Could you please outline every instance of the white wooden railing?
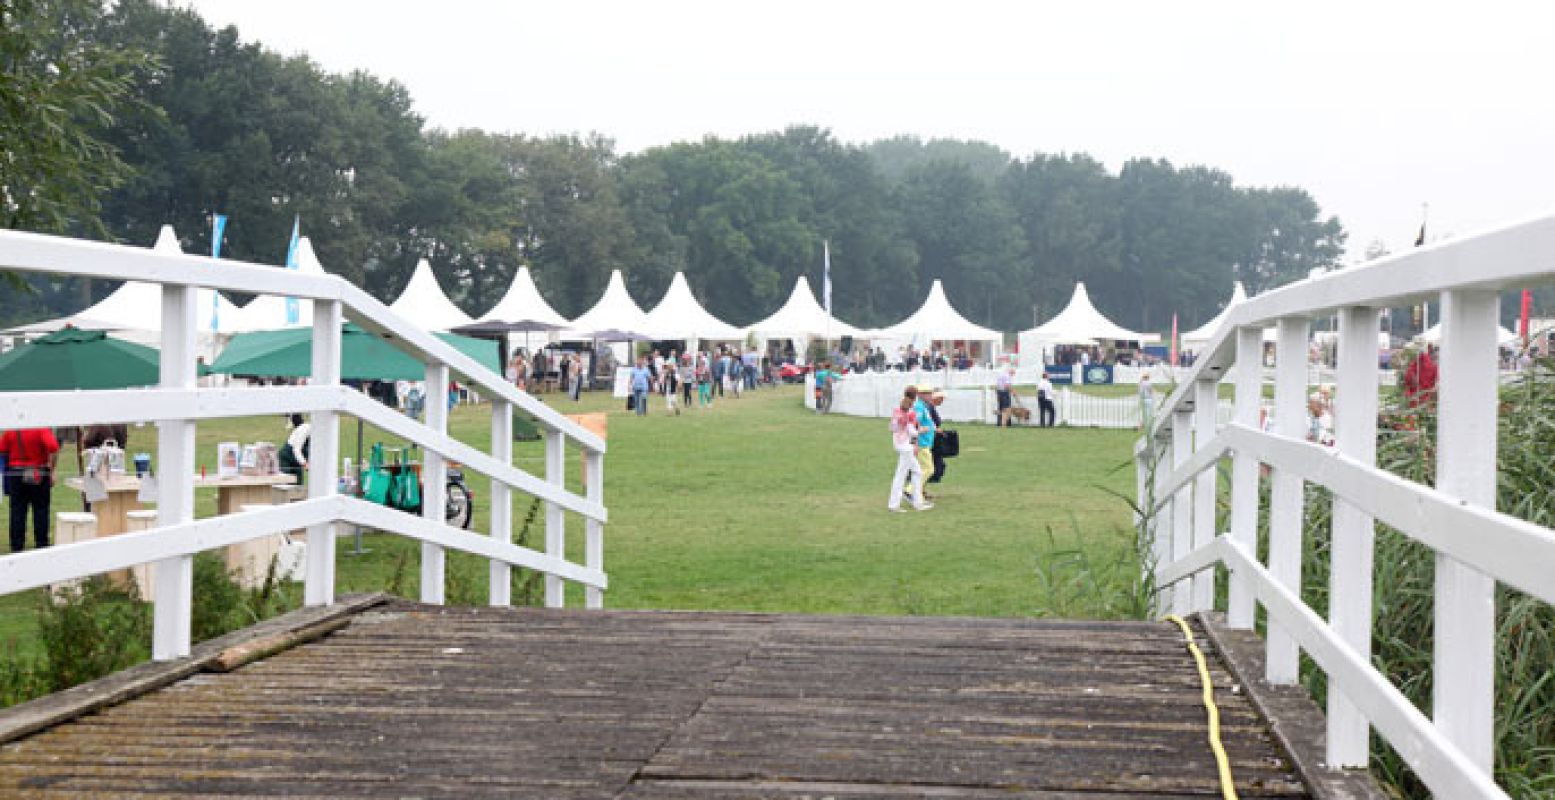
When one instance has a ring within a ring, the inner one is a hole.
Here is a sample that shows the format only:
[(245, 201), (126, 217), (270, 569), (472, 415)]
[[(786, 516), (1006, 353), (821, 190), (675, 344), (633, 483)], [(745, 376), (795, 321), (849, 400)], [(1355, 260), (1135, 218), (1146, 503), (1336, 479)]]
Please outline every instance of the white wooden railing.
[[(1166, 400), (1152, 432), (1137, 445), (1142, 533), (1151, 538), (1160, 613), (1211, 610), (1216, 598), (1216, 564), (1229, 568), (1227, 620), (1233, 628), (1253, 628), (1255, 603), (1267, 611), (1267, 680), (1274, 684), (1295, 684), (1303, 650), (1328, 675), (1327, 762), (1334, 769), (1366, 766), (1369, 728), (1377, 730), (1439, 798), (1506, 797), (1491, 777), (1494, 737), (1495, 588), (1498, 581), (1555, 604), (1555, 532), (1496, 511), (1499, 293), (1555, 280), (1555, 215), (1427, 247), (1283, 287), (1236, 306), (1188, 379)], [(1443, 324), (1437, 406), (1436, 487), (1411, 482), (1375, 467), (1379, 385), (1375, 342), (1379, 310), (1425, 301), (1441, 303)], [(1436, 551), (1433, 716), (1428, 718), (1371, 665), (1374, 525), (1378, 520)], [(1309, 319), (1337, 313), (1340, 323), (1333, 449), (1305, 442)], [(1300, 600), (1304, 493), (1307, 483), (1324, 487), (1333, 494), (1329, 619)], [(1277, 330), (1273, 431), (1261, 431), (1257, 417), (1263, 385), (1259, 357), (1265, 327)], [(1229, 532), (1216, 527), (1217, 464), (1232, 458)], [(1236, 407), (1231, 424), (1216, 426), (1213, 411), (1217, 384), (1228, 374), (1234, 378)], [(1259, 561), (1260, 471), (1269, 470), (1268, 564)]]
[[(587, 608), (602, 608), (607, 579), (603, 566), (603, 527), (608, 517), (603, 498), (604, 441), (412, 323), (338, 276), (311, 276), (269, 267), (11, 231), (0, 231), (0, 267), (31, 272), (141, 281), (161, 285), (161, 309), (147, 308), (148, 321), (161, 314), (160, 385), (155, 388), (102, 391), (0, 393), (0, 428), (68, 426), (149, 420), (158, 424), (158, 527), (150, 530), (0, 557), (0, 595), (151, 562), (155, 562), (153, 658), (164, 661), (189, 655), (193, 556), (199, 552), (299, 528), (308, 529), (304, 598), (308, 606), (328, 605), (335, 601), (336, 529), (346, 523), (421, 540), (420, 600), (438, 605), (444, 601), (446, 548), (490, 559), (490, 604), (509, 605), (512, 566), (544, 572), (546, 606), (562, 606), (565, 580), (584, 585)], [(312, 414), (312, 439), (307, 501), (198, 521), (194, 519), (195, 433), (198, 420), (284, 413)], [(200, 389), (197, 383), (195, 287), (313, 300), (312, 378), (306, 387)], [(488, 454), (451, 438), (447, 432), (447, 404), (428, 402), (425, 424), (395, 412), (340, 383), (342, 323), (346, 318), (425, 362), (428, 387), (447, 386), (452, 373), (491, 401), (492, 449)], [(423, 514), (419, 517), (337, 494), (341, 414), (357, 417), (423, 449)], [(459, 461), (491, 479), (490, 535), (476, 534), (445, 525), (445, 485), (448, 459)], [(512, 418), (518, 409), (534, 417), (545, 439), (545, 475), (535, 476), (512, 466)], [(512, 491), (540, 498), (546, 506), (544, 552), (512, 545)], [(585, 551), (582, 565), (565, 559), (565, 512), (580, 514), (585, 519)], [(585, 488), (581, 496), (565, 488), (565, 456), (569, 439), (584, 452)]]

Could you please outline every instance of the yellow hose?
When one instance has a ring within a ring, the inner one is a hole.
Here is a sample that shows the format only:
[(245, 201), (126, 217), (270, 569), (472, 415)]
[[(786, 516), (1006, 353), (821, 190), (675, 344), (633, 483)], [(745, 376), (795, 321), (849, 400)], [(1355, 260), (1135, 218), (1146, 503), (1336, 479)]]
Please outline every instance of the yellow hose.
[(1208, 740), (1216, 760), (1224, 800), (1238, 800), (1228, 758), (1221, 740), (1219, 714), (1213, 695), (1212, 680), (1203, 654), (1196, 644), (1191, 629), (1185, 621), (1176, 615), (1168, 615), (1165, 620), (1176, 624), (1181, 630), (1198, 669), (1202, 686), (1202, 700), (1207, 712), (1208, 722)]

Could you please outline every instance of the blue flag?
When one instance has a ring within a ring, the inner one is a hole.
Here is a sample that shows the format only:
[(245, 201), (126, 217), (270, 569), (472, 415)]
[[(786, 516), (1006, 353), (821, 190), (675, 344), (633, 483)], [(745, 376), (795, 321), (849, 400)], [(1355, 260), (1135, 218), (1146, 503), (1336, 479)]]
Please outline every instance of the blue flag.
[[(298, 254), (300, 239), (300, 218), (294, 215), (294, 225), (288, 247), (285, 265), (288, 270), (299, 270)], [(295, 325), (299, 323), (299, 303), (295, 297), (286, 297), (286, 324)]]
[[(214, 214), (212, 220), (213, 225), (212, 242), (212, 258), (219, 260), (227, 217), (221, 214)], [(210, 329), (213, 333), (217, 331), (219, 326), (219, 305), (220, 291), (213, 291), (212, 314), (210, 324)]]

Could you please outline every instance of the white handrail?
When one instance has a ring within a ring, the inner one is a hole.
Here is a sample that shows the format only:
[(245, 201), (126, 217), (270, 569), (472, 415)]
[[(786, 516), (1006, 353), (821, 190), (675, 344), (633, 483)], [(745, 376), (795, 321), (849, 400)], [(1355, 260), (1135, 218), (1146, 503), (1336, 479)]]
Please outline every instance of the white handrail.
[[(1335, 768), (1366, 765), (1368, 727), (1375, 728), (1439, 797), (1506, 797), (1491, 779), (1495, 583), (1503, 583), (1555, 604), (1555, 531), (1497, 511), (1495, 501), (1498, 376), (1495, 368), (1498, 291), (1555, 282), (1555, 216), (1545, 216), (1291, 284), (1237, 305), (1162, 409), (1147, 436), (1137, 446), (1141, 535), (1152, 536), (1159, 611), (1185, 613), (1212, 609), (1214, 596), (1198, 590), (1224, 565), (1232, 578), (1231, 626), (1251, 628), (1253, 599), (1268, 611), (1269, 681), (1294, 682), (1297, 648), (1308, 653), (1330, 678), (1327, 763)], [(1377, 308), (1438, 300), (1444, 307), (1436, 488), (1418, 484), (1375, 467)], [(1428, 720), (1370, 662), (1371, 582), (1375, 521), (1384, 523), (1437, 552), (1434, 720)], [(1333, 449), (1303, 440), (1309, 319), (1339, 314), (1339, 401), (1333, 411), (1336, 440)], [(1300, 601), (1300, 544), (1304, 486), (1323, 486), (1334, 496), (1330, 621)], [(1262, 403), (1262, 328), (1277, 327), (1274, 431), (1258, 430), (1252, 403)], [(1233, 533), (1218, 531), (1211, 478), (1221, 459), (1234, 454), (1237, 461), (1231, 497)], [(1218, 425), (1206, 414), (1191, 412), (1227, 374), (1237, 377), (1236, 413), (1232, 423)], [(1270, 565), (1258, 563), (1254, 536), (1261, 516), (1270, 521)], [(1260, 508), (1258, 467), (1268, 468), (1273, 486), (1270, 510)], [(1216, 538), (1204, 541), (1205, 526), (1216, 526)]]
[[(0, 558), (0, 593), (8, 593), (151, 562), (155, 563), (153, 658), (165, 660), (189, 655), (192, 558), (198, 552), (299, 528), (309, 529), (305, 600), (311, 606), (335, 602), (335, 535), (338, 524), (367, 526), (422, 541), (422, 600), (442, 602), (445, 547), (490, 559), (493, 603), (507, 604), (511, 567), (531, 568), (547, 576), (547, 605), (562, 605), (561, 581), (583, 584), (588, 608), (601, 608), (608, 580), (603, 568), (603, 525), (608, 519), (601, 480), (605, 440), (515, 387), (500, 376), (413, 324), (338, 276), (310, 276), (263, 266), (12, 231), (0, 231), (0, 266), (23, 271), (130, 280), (162, 285), (162, 378), (158, 389), (0, 393), (0, 427), (51, 427), (150, 420), (159, 424), (159, 528)], [(312, 386), (252, 389), (200, 389), (194, 384), (195, 286), (313, 300)], [(312, 413), (314, 425), (308, 501), (199, 521), (193, 518), (194, 431), (198, 420), (278, 413)], [(490, 456), (447, 435), (441, 406), (432, 409), (426, 424), (394, 412), (340, 384), (341, 323), (348, 318), (424, 362), (434, 389), (456, 372), (493, 402), (493, 430), (505, 434)], [(422, 448), (426, 452), (424, 516), (415, 516), (336, 495), (340, 413), (354, 415)], [(490, 537), (453, 528), (442, 522), (442, 473), (447, 459), (458, 460), (493, 479), (493, 500), (510, 500), (510, 489), (532, 495), (545, 503), (549, 546), (545, 553), (511, 544), (511, 513), (494, 509)], [(511, 465), (510, 424), (517, 410), (532, 415), (547, 435), (548, 469), (543, 479)], [(585, 565), (564, 559), (561, 522), (566, 511), (582, 515), (586, 524)], [(563, 477), (566, 442), (579, 445), (589, 469), (585, 497), (568, 490)]]

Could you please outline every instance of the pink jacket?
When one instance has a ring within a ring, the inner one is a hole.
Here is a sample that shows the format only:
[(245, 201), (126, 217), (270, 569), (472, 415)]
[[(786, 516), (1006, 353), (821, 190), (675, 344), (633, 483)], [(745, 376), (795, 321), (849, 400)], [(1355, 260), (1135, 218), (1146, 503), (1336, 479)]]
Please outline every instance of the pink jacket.
[(911, 444), (918, 435), (917, 415), (910, 409), (905, 411), (899, 408), (894, 410), (891, 418), (890, 427), (893, 438), (893, 444), (899, 446)]

